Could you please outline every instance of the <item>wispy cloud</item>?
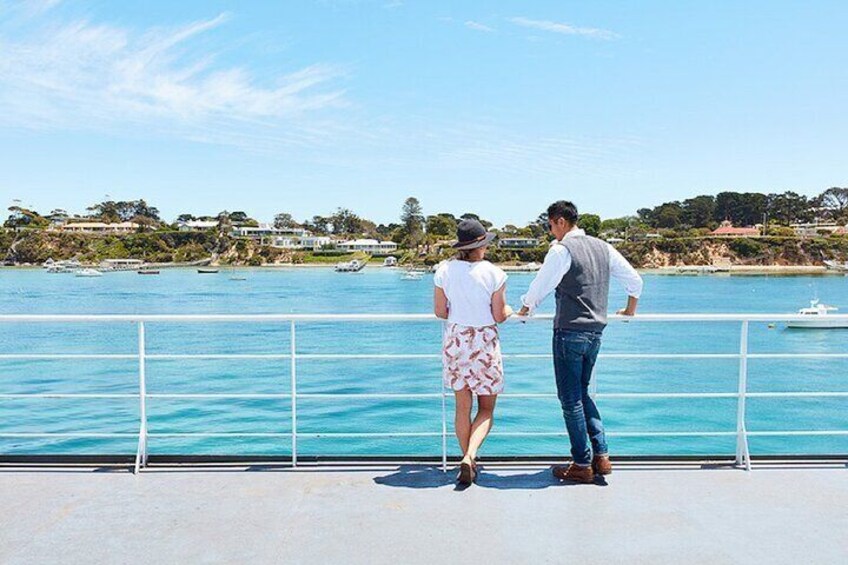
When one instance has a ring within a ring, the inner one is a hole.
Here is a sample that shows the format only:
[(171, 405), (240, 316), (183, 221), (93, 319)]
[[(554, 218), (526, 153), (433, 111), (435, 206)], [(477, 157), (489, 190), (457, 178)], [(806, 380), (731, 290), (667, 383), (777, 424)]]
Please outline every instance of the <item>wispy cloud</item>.
[(490, 33), (497, 31), (491, 27), (486, 25), (472, 20), (468, 20), (463, 24), (467, 27), (474, 30), (486, 32)]
[(614, 32), (607, 30), (596, 28), (574, 26), (569, 24), (545, 20), (537, 20), (524, 17), (513, 17), (508, 20), (514, 24), (524, 27), (541, 30), (566, 35), (575, 35), (604, 40), (614, 40), (619, 38), (620, 36)]
[(0, 125), (25, 128), (123, 131), (131, 127), (217, 143), (249, 145), (251, 141), (302, 144), (318, 135), (309, 120), (315, 115), (345, 105), (344, 92), (337, 84), (344, 72), (328, 64), (314, 64), (259, 82), (245, 66), (221, 66), (200, 38), (226, 24), (230, 16), (226, 14), (170, 28), (157, 27), (137, 30), (80, 19), (68, 21), (52, 17), (38, 17), (56, 1), (45, 0), (26, 6), (32, 16), (24, 23), (0, 25)]

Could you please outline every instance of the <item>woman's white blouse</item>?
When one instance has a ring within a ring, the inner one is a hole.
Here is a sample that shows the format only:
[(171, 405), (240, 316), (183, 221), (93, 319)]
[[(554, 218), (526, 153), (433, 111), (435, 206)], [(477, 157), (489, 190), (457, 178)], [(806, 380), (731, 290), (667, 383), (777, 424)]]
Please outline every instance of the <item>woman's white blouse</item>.
[(491, 295), (503, 287), (507, 279), (507, 274), (501, 269), (488, 261), (469, 262), (454, 259), (441, 264), (434, 275), (434, 284), (443, 290), (448, 300), (448, 321), (460, 325), (477, 327), (490, 326), (496, 323), (491, 312)]

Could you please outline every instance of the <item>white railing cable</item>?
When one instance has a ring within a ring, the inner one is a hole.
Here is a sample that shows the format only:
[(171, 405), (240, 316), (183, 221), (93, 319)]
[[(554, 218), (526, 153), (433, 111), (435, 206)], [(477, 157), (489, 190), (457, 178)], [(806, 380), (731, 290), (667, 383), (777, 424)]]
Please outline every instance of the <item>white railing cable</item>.
[[(438, 354), (297, 354), (296, 324), (314, 322), (332, 323), (347, 322), (430, 322), (438, 320), (431, 314), (239, 314), (235, 315), (0, 315), (0, 323), (88, 323), (133, 322), (138, 328), (138, 350), (136, 354), (26, 354), (8, 353), (0, 354), (0, 360), (138, 360), (138, 393), (32, 393), (0, 394), (0, 399), (76, 399), (139, 398), (139, 433), (61, 432), (34, 432), (0, 433), (1, 438), (137, 438), (138, 446), (133, 470), (135, 474), (148, 463), (148, 438), (164, 438), (291, 437), (291, 466), (298, 464), (298, 438), (354, 438), (441, 437), (442, 469), (447, 470), (448, 441), (447, 390), (439, 380), (441, 391), (429, 393), (303, 393), (297, 392), (297, 360), (349, 360), (440, 359)], [(646, 314), (634, 318), (611, 315), (610, 322), (741, 322), (739, 353), (601, 353), (598, 358), (611, 359), (728, 359), (740, 361), (737, 392), (644, 392), (598, 393), (596, 378), (592, 378), (592, 396), (598, 398), (635, 399), (661, 398), (666, 399), (737, 399), (736, 431), (610, 431), (607, 435), (619, 437), (736, 437), (736, 463), (748, 470), (752, 469), (748, 437), (797, 436), (846, 436), (848, 430), (787, 430), (751, 431), (747, 429), (746, 398), (848, 398), (848, 391), (805, 391), (749, 392), (747, 388), (748, 359), (848, 359), (848, 353), (750, 353), (748, 343), (750, 322), (781, 322), (810, 319), (800, 315), (772, 314)], [(218, 360), (290, 360), (290, 393), (148, 393), (146, 386), (146, 365), (149, 360), (180, 360), (185, 359)], [(442, 426), (440, 432), (304, 432), (298, 430), (297, 399), (429, 399), (440, 397)], [(291, 432), (148, 432), (147, 399), (182, 399), (291, 399)], [(290, 352), (285, 354), (146, 354), (145, 322), (180, 323), (211, 322), (290, 323)], [(566, 437), (566, 431), (496, 431), (490, 435), (505, 437)], [(555, 393), (505, 393), (500, 397), (557, 399)], [(506, 359), (548, 359), (551, 355), (539, 353), (503, 354)], [(511, 322), (533, 322), (553, 319), (551, 315), (539, 315), (528, 319)], [(848, 315), (829, 315), (830, 319), (848, 320)]]

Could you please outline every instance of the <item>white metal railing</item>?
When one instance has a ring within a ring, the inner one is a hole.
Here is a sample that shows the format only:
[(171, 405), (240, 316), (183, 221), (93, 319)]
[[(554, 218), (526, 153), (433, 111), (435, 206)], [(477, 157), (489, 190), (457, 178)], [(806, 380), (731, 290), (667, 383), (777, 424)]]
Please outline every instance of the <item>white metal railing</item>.
[[(297, 393), (297, 359), (357, 360), (440, 359), (440, 354), (310, 354), (297, 352), (296, 325), (317, 322), (349, 323), (360, 322), (441, 322), (435, 316), (428, 314), (264, 314), (186, 315), (0, 315), (0, 323), (133, 323), (137, 325), (138, 349), (136, 354), (0, 354), (0, 360), (138, 360), (138, 392), (133, 394), (85, 393), (44, 393), (0, 394), (0, 400), (8, 398), (34, 398), (139, 399), (139, 433), (0, 433), (0, 438), (137, 438), (138, 444), (134, 467), (135, 474), (147, 464), (149, 437), (291, 437), (291, 465), (298, 465), (298, 438), (343, 438), (442, 437), (442, 468), (446, 471), (448, 435), (446, 401), (447, 391), (443, 386), (440, 392), (412, 394), (396, 393), (363, 394), (349, 393)], [(592, 379), (590, 393), (599, 398), (637, 399), (660, 398), (737, 398), (737, 421), (735, 431), (679, 431), (607, 432), (610, 437), (736, 437), (736, 463), (749, 471), (752, 465), (747, 438), (754, 436), (813, 436), (848, 435), (848, 430), (814, 430), (748, 431), (746, 423), (746, 400), (750, 398), (848, 398), (848, 391), (751, 392), (747, 390), (748, 359), (848, 359), (848, 353), (749, 353), (748, 348), (749, 326), (751, 322), (784, 322), (809, 320), (809, 316), (780, 314), (644, 314), (636, 317), (610, 316), (610, 323), (738, 322), (741, 327), (738, 353), (600, 353), (599, 358), (618, 359), (735, 359), (739, 361), (737, 391), (702, 393), (597, 393), (596, 379)], [(297, 402), (298, 398), (441, 399), (441, 431), (435, 432), (302, 433), (297, 429)], [(290, 393), (188, 393), (184, 394), (148, 393), (146, 387), (146, 361), (167, 359), (244, 360), (290, 360)], [(151, 399), (290, 399), (291, 432), (226, 432), (148, 433), (147, 401)], [(160, 323), (287, 323), (290, 327), (290, 347), (288, 353), (272, 354), (146, 354), (145, 323)], [(511, 431), (495, 432), (490, 435), (521, 437), (566, 436), (566, 432)], [(501, 397), (522, 398), (556, 398), (554, 393), (505, 393)], [(550, 354), (504, 354), (507, 359), (550, 359)], [(509, 323), (551, 320), (552, 315), (538, 315), (530, 318), (512, 318)], [(848, 321), (848, 315), (829, 315), (828, 319)]]

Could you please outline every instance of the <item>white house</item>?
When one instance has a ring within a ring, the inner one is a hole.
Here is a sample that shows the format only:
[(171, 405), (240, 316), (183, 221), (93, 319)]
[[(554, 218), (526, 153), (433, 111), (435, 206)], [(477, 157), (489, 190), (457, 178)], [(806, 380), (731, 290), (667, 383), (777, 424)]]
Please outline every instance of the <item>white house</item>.
[(239, 237), (248, 237), (259, 240), (265, 237), (284, 236), (304, 237), (311, 233), (302, 228), (276, 228), (273, 224), (263, 223), (257, 227), (239, 226), (233, 227), (232, 234)]
[(132, 222), (109, 223), (99, 222), (75, 222), (65, 224), (59, 227), (60, 231), (71, 232), (104, 233), (108, 232), (121, 233), (129, 233), (137, 231), (139, 224)]
[(539, 240), (535, 238), (517, 237), (510, 237), (508, 238), (499, 238), (498, 243), (499, 247), (507, 249), (520, 249), (533, 248), (539, 246)]
[(396, 243), (389, 241), (380, 241), (373, 239), (359, 239), (351, 241), (341, 242), (337, 244), (338, 248), (349, 252), (356, 251), (360, 251), (373, 254), (383, 254), (392, 253), (396, 251), (398, 247)]
[(813, 237), (825, 234), (830, 234), (835, 233), (840, 230), (841, 226), (834, 222), (816, 222), (812, 223), (801, 223), (791, 224), (790, 226), (794, 231), (797, 236), (806, 237)]
[(317, 250), (332, 243), (331, 238), (326, 236), (315, 236), (309, 235), (304, 237), (284, 236), (276, 236), (272, 238), (272, 246), (285, 249), (308, 249)]

